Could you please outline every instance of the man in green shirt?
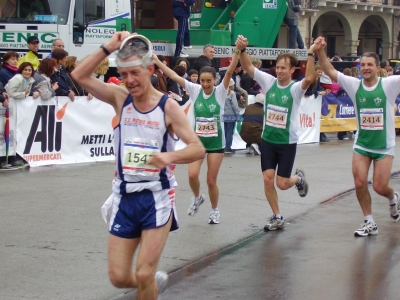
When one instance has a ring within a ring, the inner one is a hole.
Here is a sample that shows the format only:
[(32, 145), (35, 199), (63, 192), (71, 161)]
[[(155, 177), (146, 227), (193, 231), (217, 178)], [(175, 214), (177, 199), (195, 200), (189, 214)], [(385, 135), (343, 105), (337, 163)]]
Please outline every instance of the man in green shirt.
[(400, 212), (399, 193), (395, 192), (389, 183), (394, 153), (395, 142), (394, 111), (395, 101), (400, 92), (400, 76), (392, 76), (384, 78), (377, 77), (380, 66), (379, 58), (376, 53), (368, 52), (362, 55), (360, 61), (360, 69), (363, 79), (346, 76), (334, 69), (326, 55), (324, 49), (327, 44), (322, 37), (322, 47), (318, 49), (317, 53), (322, 70), (334, 81), (344, 88), (353, 102), (356, 112), (358, 129), (353, 148), (352, 170), (355, 184), (356, 194), (364, 216), (364, 223), (353, 234), (361, 237), (378, 234), (378, 228), (372, 217), (371, 198), (368, 188), (368, 171), (373, 161), (373, 189), (380, 195), (388, 198), (390, 207), (390, 215), (395, 222), (400, 221)]
[(302, 99), (309, 85), (315, 81), (316, 75), (314, 67), (314, 48), (318, 46), (318, 43), (314, 43), (310, 48), (307, 62), (305, 78), (297, 82), (292, 81), (292, 75), (298, 62), (297, 57), (291, 53), (283, 53), (278, 56), (276, 62), (276, 70), (277, 78), (259, 70), (252, 65), (249, 57), (245, 50), (248, 43), (245, 37), (239, 36), (236, 42), (236, 47), (242, 51), (240, 58), (242, 67), (261, 87), (266, 96), (264, 108), (264, 116), (261, 146), (261, 167), (263, 174), (265, 194), (273, 213), (264, 229), (267, 230), (274, 230), (284, 228), (284, 221), (283, 217), (280, 213), (278, 202), (277, 192), (275, 188), (275, 174), (276, 176), (276, 185), (279, 189), (284, 190), (296, 186), (301, 197), (305, 197), (308, 192), (308, 185), (306, 180), (304, 171), (299, 168), (296, 170), (295, 175), (291, 175), (296, 153), (298, 138), (297, 132), (299, 127), (298, 110)]

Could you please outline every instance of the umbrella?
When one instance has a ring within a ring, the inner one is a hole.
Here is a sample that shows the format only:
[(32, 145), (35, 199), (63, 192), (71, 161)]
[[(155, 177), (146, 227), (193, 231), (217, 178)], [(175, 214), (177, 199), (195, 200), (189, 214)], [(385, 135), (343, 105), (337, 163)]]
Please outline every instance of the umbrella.
[(9, 151), (9, 141), (10, 137), (9, 122), (9, 118), (10, 116), (8, 108), (5, 111), (5, 118), (4, 137), (6, 149), (6, 158), (5, 167), (9, 167), (8, 161)]

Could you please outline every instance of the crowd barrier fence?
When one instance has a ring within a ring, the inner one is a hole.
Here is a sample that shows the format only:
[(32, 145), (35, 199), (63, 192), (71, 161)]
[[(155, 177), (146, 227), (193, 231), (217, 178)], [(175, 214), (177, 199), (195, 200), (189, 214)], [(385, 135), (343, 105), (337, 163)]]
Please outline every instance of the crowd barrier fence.
[[(114, 160), (113, 126), (117, 124), (115, 113), (111, 106), (95, 98), (89, 101), (86, 97), (76, 97), (72, 103), (68, 97), (56, 97), (46, 101), (29, 97), (22, 100), (10, 100), (10, 132), (9, 155), (20, 154), (32, 167), (56, 164), (65, 164), (104, 161)], [(319, 96), (317, 98), (313, 96), (302, 99), (298, 114), (299, 136), (299, 144), (319, 142), (319, 132), (356, 131), (356, 120), (353, 103), (348, 96), (327, 95), (323, 97)], [(4, 109), (0, 109), (0, 156), (5, 156), (4, 123)], [(232, 149), (245, 149), (245, 143), (235, 128)], [(400, 129), (400, 97), (397, 97), (395, 108), (395, 127)], [(182, 108), (188, 116), (192, 116), (193, 103), (189, 100)], [(184, 143), (178, 142), (176, 149), (184, 148)], [(254, 103), (254, 96), (249, 96), (249, 104)], [(193, 124), (193, 118), (189, 117), (191, 124)], [(242, 108), (240, 114), (245, 113)]]

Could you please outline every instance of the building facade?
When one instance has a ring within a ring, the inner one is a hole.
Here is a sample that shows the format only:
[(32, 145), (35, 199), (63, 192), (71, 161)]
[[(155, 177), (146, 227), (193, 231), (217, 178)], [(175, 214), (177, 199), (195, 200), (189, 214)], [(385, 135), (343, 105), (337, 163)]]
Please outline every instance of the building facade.
[(327, 55), (332, 57), (334, 52), (339, 52), (343, 56), (358, 56), (365, 52), (376, 52), (382, 59), (393, 58), (400, 58), (399, 52), (400, 11), (400, 0), (368, 0), (358, 1), (336, 0), (302, 0), (302, 5), (303, 9), (300, 13), (300, 21), (299, 28), (307, 46), (312, 43), (312, 39), (323, 35), (327, 41)]

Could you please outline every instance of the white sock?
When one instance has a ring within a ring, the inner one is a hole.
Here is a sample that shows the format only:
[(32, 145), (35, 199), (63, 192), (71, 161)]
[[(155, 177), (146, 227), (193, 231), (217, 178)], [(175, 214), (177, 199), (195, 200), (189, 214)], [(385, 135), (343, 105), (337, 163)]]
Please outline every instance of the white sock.
[(397, 203), (398, 201), (398, 199), (397, 198), (395, 193), (393, 199), (389, 200), (389, 204), (392, 205)]
[(202, 196), (201, 194), (197, 197), (195, 197), (195, 200), (200, 200)]
[(282, 216), (279, 214), (277, 214), (275, 215), (277, 219), (282, 219)]
[(298, 176), (299, 178), (297, 184), (301, 184), (302, 182), (302, 177)]
[(372, 215), (373, 214), (369, 215), (368, 215), (364, 217), (367, 222), (375, 223), (374, 222)]
[(218, 207), (214, 208), (211, 209), (214, 211), (219, 211)]

